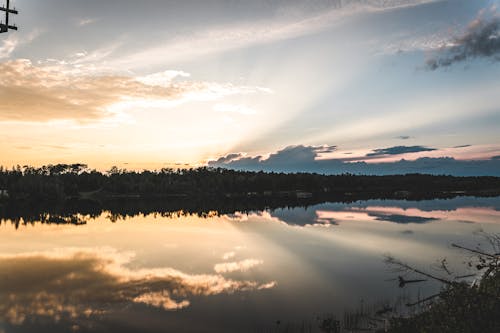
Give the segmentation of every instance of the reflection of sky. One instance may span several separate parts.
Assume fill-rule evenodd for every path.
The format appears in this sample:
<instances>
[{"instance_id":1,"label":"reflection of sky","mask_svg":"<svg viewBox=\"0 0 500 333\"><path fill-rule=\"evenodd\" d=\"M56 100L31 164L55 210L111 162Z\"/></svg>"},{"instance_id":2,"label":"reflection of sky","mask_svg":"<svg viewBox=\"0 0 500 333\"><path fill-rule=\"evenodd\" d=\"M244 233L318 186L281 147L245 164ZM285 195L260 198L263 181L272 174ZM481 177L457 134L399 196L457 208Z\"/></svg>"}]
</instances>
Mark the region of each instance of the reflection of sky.
<instances>
[{"instance_id":1,"label":"reflection of sky","mask_svg":"<svg viewBox=\"0 0 500 333\"><path fill-rule=\"evenodd\" d=\"M69 328L103 332L128 327L129 331L161 332L168 328L175 331L188 328L192 331L252 331L272 327L277 319L287 322L307 320L323 312L340 312L359 303L362 298L368 303L395 297L401 293L394 281L385 281L396 276L382 263L383 255L389 253L419 267L428 269L442 257L447 257L451 267L459 272L460 254L448 247L450 243L471 244L481 239L473 236L474 231L500 232L500 217L495 205L496 198L464 202L460 199L448 201L425 202L368 201L351 204L326 204L307 208L215 217L204 219L191 216L175 218L140 216L113 223L103 215L81 226L35 224L17 229L9 223L0 227L0 328L10 332L26 332L35 331L66 332ZM433 218L426 223L396 223L387 220L396 216ZM411 287L410 294L430 292L437 287L429 283Z\"/></svg>"},{"instance_id":2,"label":"reflection of sky","mask_svg":"<svg viewBox=\"0 0 500 333\"><path fill-rule=\"evenodd\" d=\"M273 211L272 215L285 220L288 224L307 225L322 224L326 225L349 221L371 221L375 220L399 223L422 223L440 220L446 220L477 223L497 223L500 219L500 201L499 197L487 198L458 197L451 199L425 200L421 201L377 200L361 201L347 204L339 203L327 203L314 206L307 209L298 208L280 209Z\"/></svg>"},{"instance_id":3,"label":"reflection of sky","mask_svg":"<svg viewBox=\"0 0 500 333\"><path fill-rule=\"evenodd\" d=\"M451 211L436 210L428 212L413 208L404 209L396 207L380 207L374 206L360 209L358 208L350 208L340 211L316 210L316 218L312 220L312 224L322 224L326 225L349 221L384 221L405 224L420 223L424 223L441 220L446 220L475 223L498 223L500 220L500 212L487 208L481 207L461 208Z\"/></svg>"},{"instance_id":4,"label":"reflection of sky","mask_svg":"<svg viewBox=\"0 0 500 333\"><path fill-rule=\"evenodd\" d=\"M144 304L164 310L177 310L189 307L191 296L206 296L243 291L268 289L275 286L275 282L260 284L254 281L238 281L225 278L221 275L211 274L188 274L169 268L150 269L146 268L130 269L125 266L133 258L130 254L116 252L108 248L82 249L63 248L48 252L37 252L9 255L0 257L0 266L5 278L0 288L2 299L0 307L0 314L6 322L15 325L21 325L38 317L46 320L80 322L87 325L112 311L134 304ZM235 271L251 268L251 266L240 266L236 263L226 263Z\"/></svg>"}]
</instances>

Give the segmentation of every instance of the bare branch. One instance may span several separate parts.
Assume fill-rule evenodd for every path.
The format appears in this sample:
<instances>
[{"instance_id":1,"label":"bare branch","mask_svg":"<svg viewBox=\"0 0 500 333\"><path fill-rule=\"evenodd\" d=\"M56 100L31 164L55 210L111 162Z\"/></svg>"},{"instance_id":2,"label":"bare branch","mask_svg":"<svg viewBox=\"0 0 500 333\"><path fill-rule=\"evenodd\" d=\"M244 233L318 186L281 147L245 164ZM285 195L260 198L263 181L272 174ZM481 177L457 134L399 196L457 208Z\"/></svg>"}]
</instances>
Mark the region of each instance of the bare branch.
<instances>
[{"instance_id":1,"label":"bare branch","mask_svg":"<svg viewBox=\"0 0 500 333\"><path fill-rule=\"evenodd\" d=\"M425 302L433 299L441 295L441 293L437 293L437 294L432 295L416 302L412 303L407 303L406 305L409 307L413 306L418 305Z\"/></svg>"},{"instance_id":2,"label":"bare branch","mask_svg":"<svg viewBox=\"0 0 500 333\"><path fill-rule=\"evenodd\" d=\"M443 259L441 262L441 268L443 268L446 272L448 275L452 275L452 274L448 268L446 264L447 263L446 259Z\"/></svg>"},{"instance_id":3,"label":"bare branch","mask_svg":"<svg viewBox=\"0 0 500 333\"><path fill-rule=\"evenodd\" d=\"M454 243L452 243L451 246L467 251L491 258L495 258L495 259L499 257L500 256L496 254L492 254L488 253L478 250L468 248Z\"/></svg>"},{"instance_id":4,"label":"bare branch","mask_svg":"<svg viewBox=\"0 0 500 333\"><path fill-rule=\"evenodd\" d=\"M385 262L391 265L393 265L398 266L407 270L427 277L443 283L448 285L453 284L453 282L433 275L415 268L390 256L387 256Z\"/></svg>"}]
</instances>

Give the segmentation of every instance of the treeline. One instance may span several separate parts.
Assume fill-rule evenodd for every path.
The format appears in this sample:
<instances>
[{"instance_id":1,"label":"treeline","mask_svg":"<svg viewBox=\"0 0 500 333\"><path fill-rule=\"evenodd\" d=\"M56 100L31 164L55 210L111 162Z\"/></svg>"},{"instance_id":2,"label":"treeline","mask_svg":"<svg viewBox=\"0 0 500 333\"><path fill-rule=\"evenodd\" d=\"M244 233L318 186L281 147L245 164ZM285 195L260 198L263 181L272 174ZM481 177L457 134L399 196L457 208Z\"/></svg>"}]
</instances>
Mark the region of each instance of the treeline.
<instances>
[{"instance_id":1,"label":"treeline","mask_svg":"<svg viewBox=\"0 0 500 333\"><path fill-rule=\"evenodd\" d=\"M151 196L200 197L264 197L268 196L277 197L310 196L319 197L340 196L357 196L361 199L378 198L409 198L413 199L441 197L451 194L486 195L500 195L500 177L464 177L438 176L415 174L387 176L367 176L347 174L337 175L325 175L310 173L294 173L290 174L240 171L216 168L170 169L136 172L113 167L108 172L100 172L94 169L90 169L84 164L56 164L38 168L27 166L9 169L0 167L0 190L4 199L15 200L38 200L57 201L72 198L91 198L129 196L145 197Z\"/></svg>"},{"instance_id":2,"label":"treeline","mask_svg":"<svg viewBox=\"0 0 500 333\"><path fill-rule=\"evenodd\" d=\"M8 191L9 197L17 199L27 198L56 200L98 192L104 195L162 195L185 196L232 195L280 195L285 196L296 191L300 191L318 194L323 193L348 194L371 193L383 196L396 193L403 197L412 193L463 192L489 192L494 193L500 191L500 177L458 177L421 175L417 174L389 176L360 176L348 174L329 176L305 173L296 173L292 174L236 171L224 169L198 168L194 169L162 169L158 171L150 171L134 172L114 167L106 172L91 170L84 164L59 164L44 166L40 168L27 167L18 167L8 170L0 167L0 188Z\"/></svg>"}]
</instances>

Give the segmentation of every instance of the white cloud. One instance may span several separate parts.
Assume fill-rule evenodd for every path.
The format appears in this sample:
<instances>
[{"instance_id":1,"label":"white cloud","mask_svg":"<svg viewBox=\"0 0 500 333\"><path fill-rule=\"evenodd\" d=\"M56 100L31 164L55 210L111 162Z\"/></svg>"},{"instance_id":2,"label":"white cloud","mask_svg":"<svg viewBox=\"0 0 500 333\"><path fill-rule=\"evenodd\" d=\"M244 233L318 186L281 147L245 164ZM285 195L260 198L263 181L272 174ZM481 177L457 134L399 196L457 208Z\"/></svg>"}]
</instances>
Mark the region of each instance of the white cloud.
<instances>
[{"instance_id":1,"label":"white cloud","mask_svg":"<svg viewBox=\"0 0 500 333\"><path fill-rule=\"evenodd\" d=\"M82 18L78 20L77 19L76 25L80 27L86 26L94 23L98 21L98 19L94 18Z\"/></svg>"},{"instance_id":2,"label":"white cloud","mask_svg":"<svg viewBox=\"0 0 500 333\"><path fill-rule=\"evenodd\" d=\"M220 273L218 274L225 273L235 272L237 271L244 272L249 270L259 265L263 264L263 260L251 259L247 259L237 262L218 263L214 267L215 272Z\"/></svg>"},{"instance_id":3,"label":"white cloud","mask_svg":"<svg viewBox=\"0 0 500 333\"><path fill-rule=\"evenodd\" d=\"M13 34L11 34L4 40L0 46L0 59L5 59L9 57L19 44L19 40L17 36Z\"/></svg>"},{"instance_id":4,"label":"white cloud","mask_svg":"<svg viewBox=\"0 0 500 333\"><path fill-rule=\"evenodd\" d=\"M87 71L80 71L73 66L54 61L49 65L36 66L29 60L21 59L0 64L0 70L3 74L0 78L0 121L41 121L65 119L83 121L96 120L123 115L123 112L136 108L168 108L190 102L216 101L228 96L268 93L270 89L254 86L239 86L228 83L208 82L187 80L173 81L177 77L188 77L190 74L180 71L166 71L138 78L122 75L89 75Z\"/></svg>"},{"instance_id":5,"label":"white cloud","mask_svg":"<svg viewBox=\"0 0 500 333\"><path fill-rule=\"evenodd\" d=\"M386 43L382 43L382 48L380 45L380 41L375 41L373 46L376 48L376 54L395 54L401 52L428 51L438 50L450 45L449 32L442 31L442 32L416 37L409 34L399 36L398 40Z\"/></svg>"},{"instance_id":6,"label":"white cloud","mask_svg":"<svg viewBox=\"0 0 500 333\"><path fill-rule=\"evenodd\" d=\"M137 79L138 81L148 85L168 87L175 78L182 77L190 77L190 74L183 71L170 70L165 71L148 75L139 77Z\"/></svg>"},{"instance_id":7,"label":"white cloud","mask_svg":"<svg viewBox=\"0 0 500 333\"><path fill-rule=\"evenodd\" d=\"M182 309L187 307L191 304L188 300L176 301L172 298L169 292L164 290L157 292L145 293L139 296L134 298L133 301L137 303L143 303L154 307L161 308L165 310L177 310Z\"/></svg>"},{"instance_id":8,"label":"white cloud","mask_svg":"<svg viewBox=\"0 0 500 333\"><path fill-rule=\"evenodd\" d=\"M227 260L232 258L237 254L233 251L229 252L227 252L223 254L222 258L223 260Z\"/></svg>"},{"instance_id":9,"label":"white cloud","mask_svg":"<svg viewBox=\"0 0 500 333\"><path fill-rule=\"evenodd\" d=\"M120 68L138 68L188 60L231 50L295 38L320 32L337 24L344 19L360 13L383 11L435 2L440 0L376 0L358 1L354 0L343 2L339 9L338 2L332 2L331 6L320 13L305 15L294 15L242 24L232 24L209 28L199 31L195 31L190 34L177 36L166 41L159 46L155 45L137 52L117 57L113 62Z\"/></svg>"},{"instance_id":10,"label":"white cloud","mask_svg":"<svg viewBox=\"0 0 500 333\"><path fill-rule=\"evenodd\" d=\"M21 46L29 43L35 39L40 35L40 31L35 30L24 36L21 38L19 34L9 34L7 38L0 43L0 60L9 58L16 49Z\"/></svg>"}]
</instances>

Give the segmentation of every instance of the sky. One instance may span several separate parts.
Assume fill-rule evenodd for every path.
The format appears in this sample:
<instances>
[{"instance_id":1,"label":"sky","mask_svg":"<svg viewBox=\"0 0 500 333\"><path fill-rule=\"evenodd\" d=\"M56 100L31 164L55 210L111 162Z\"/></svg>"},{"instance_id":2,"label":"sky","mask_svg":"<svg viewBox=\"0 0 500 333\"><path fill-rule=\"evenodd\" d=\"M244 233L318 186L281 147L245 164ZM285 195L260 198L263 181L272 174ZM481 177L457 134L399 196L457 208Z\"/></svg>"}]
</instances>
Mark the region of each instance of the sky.
<instances>
[{"instance_id":1,"label":"sky","mask_svg":"<svg viewBox=\"0 0 500 333\"><path fill-rule=\"evenodd\" d=\"M0 165L39 165L61 163L85 163L94 168L106 170L113 166L130 169L154 169L203 165L264 170L379 173L426 170L462 174L500 174L500 0L199 0L142 1L86 0L12 0L19 14L11 18L20 28L0 35Z\"/></svg>"}]
</instances>

